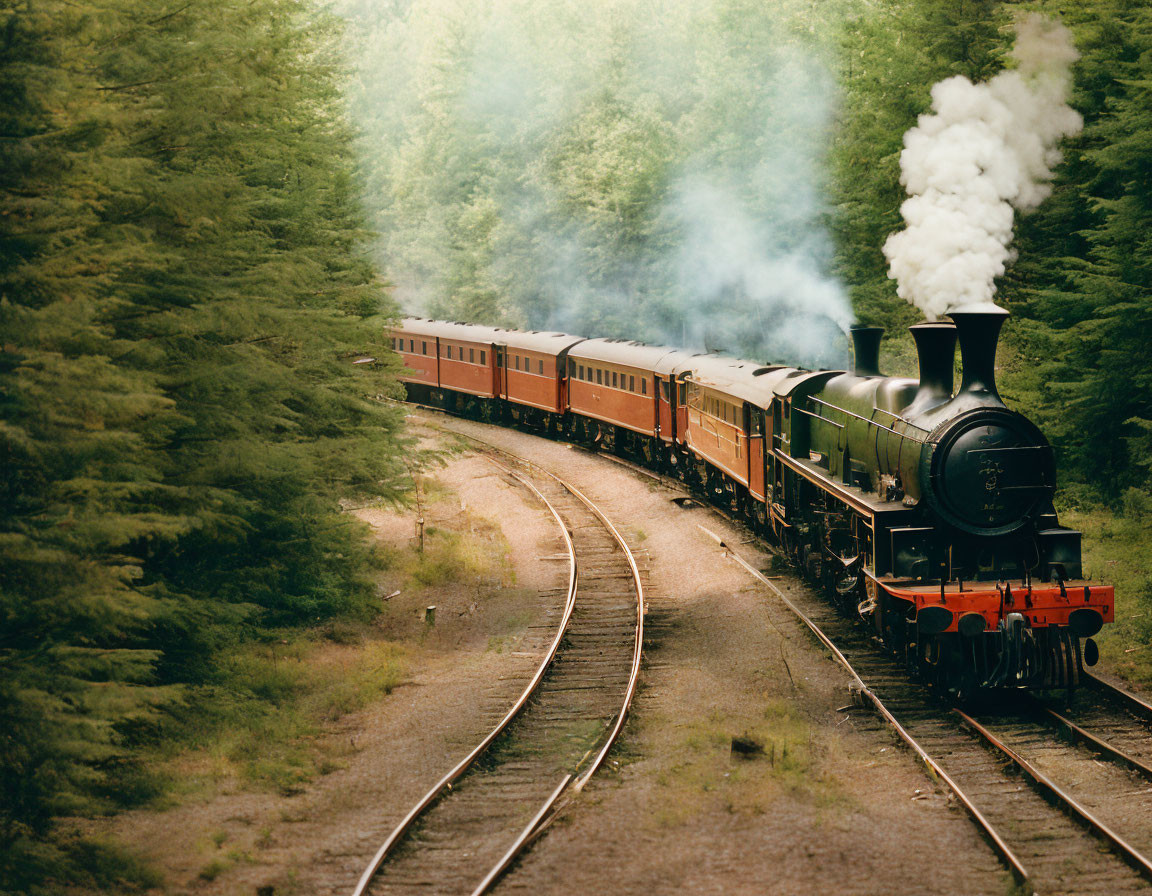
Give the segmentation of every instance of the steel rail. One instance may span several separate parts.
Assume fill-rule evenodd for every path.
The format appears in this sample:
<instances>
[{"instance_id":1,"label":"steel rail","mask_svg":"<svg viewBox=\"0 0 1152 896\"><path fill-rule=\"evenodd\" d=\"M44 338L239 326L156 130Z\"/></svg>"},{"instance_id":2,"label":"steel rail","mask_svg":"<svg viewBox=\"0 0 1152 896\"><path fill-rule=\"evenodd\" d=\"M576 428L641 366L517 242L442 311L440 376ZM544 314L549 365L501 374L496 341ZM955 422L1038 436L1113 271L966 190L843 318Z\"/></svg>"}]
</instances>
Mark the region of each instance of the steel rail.
<instances>
[{"instance_id":1,"label":"steel rail","mask_svg":"<svg viewBox=\"0 0 1152 896\"><path fill-rule=\"evenodd\" d=\"M496 726L473 750L431 788L409 812L374 855L353 892L353 896L363 896L369 884L387 857L420 816L446 792L451 790L452 784L461 777L504 731L524 708L537 689L554 657L567 630L574 608L579 575L575 548L569 531L556 509L533 484L490 457L489 462L508 473L528 488L543 502L559 525L570 557L569 585L563 615L556 634L545 656L522 694Z\"/></svg>"},{"instance_id":2,"label":"steel rail","mask_svg":"<svg viewBox=\"0 0 1152 896\"><path fill-rule=\"evenodd\" d=\"M1085 670L1082 673L1082 680L1090 682L1092 686L1109 693L1116 697L1136 714L1142 717L1144 721L1152 722L1152 703L1149 702L1114 683Z\"/></svg>"},{"instance_id":3,"label":"steel rail","mask_svg":"<svg viewBox=\"0 0 1152 896\"><path fill-rule=\"evenodd\" d=\"M484 896L511 866L520 854L539 834L547 824L546 820L554 816L556 806L572 780L572 774L565 776L537 813L502 857L478 886L472 891L472 896Z\"/></svg>"},{"instance_id":4,"label":"steel rail","mask_svg":"<svg viewBox=\"0 0 1152 896\"><path fill-rule=\"evenodd\" d=\"M1042 711L1071 733L1073 737L1090 745L1095 750L1103 754L1110 759L1135 769L1148 778L1152 780L1152 766L1103 740L1049 707L1041 706Z\"/></svg>"},{"instance_id":5,"label":"steel rail","mask_svg":"<svg viewBox=\"0 0 1152 896\"><path fill-rule=\"evenodd\" d=\"M960 787L911 735L867 685L840 650L817 625L767 577L738 554L717 534L703 526L698 527L715 540L729 556L755 578L769 588L794 615L798 617L854 679L857 688L934 775L945 784L974 820L995 850L1005 862L1019 885L1030 892L1031 886L1029 874L1020 860L987 819Z\"/></svg>"},{"instance_id":6,"label":"steel rail","mask_svg":"<svg viewBox=\"0 0 1152 896\"><path fill-rule=\"evenodd\" d=\"M959 709L953 709L955 713L972 729L994 748L1005 756L1034 782L1040 790L1061 804L1069 814L1086 825L1090 830L1109 842L1124 860L1147 879L1152 880L1152 863L1110 828L1043 773L976 720Z\"/></svg>"},{"instance_id":7,"label":"steel rail","mask_svg":"<svg viewBox=\"0 0 1152 896\"><path fill-rule=\"evenodd\" d=\"M637 598L637 611L632 663L623 701L620 710L616 713L612 727L594 758L577 777L567 776L508 851L474 891L473 896L481 896L493 887L513 863L520 853L544 832L558 816L572 794L578 794L602 765L621 732L635 694L642 662L643 626L645 612L644 593L641 575L634 555L620 532L594 502L573 485L540 465L518 457L522 462L536 469L553 480L583 503L597 518L621 548L629 565ZM506 455L511 453L481 438L456 431L458 435Z\"/></svg>"}]
</instances>

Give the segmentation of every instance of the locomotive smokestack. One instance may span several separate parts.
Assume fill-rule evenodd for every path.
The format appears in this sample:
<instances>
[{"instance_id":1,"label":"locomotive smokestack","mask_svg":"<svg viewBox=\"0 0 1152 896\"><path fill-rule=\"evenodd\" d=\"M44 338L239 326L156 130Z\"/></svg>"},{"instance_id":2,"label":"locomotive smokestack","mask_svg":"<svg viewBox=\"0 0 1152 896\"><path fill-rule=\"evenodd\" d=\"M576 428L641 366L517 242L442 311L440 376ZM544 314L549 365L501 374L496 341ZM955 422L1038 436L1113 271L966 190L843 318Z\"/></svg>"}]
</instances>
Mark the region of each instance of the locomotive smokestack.
<instances>
[{"instance_id":1,"label":"locomotive smokestack","mask_svg":"<svg viewBox=\"0 0 1152 896\"><path fill-rule=\"evenodd\" d=\"M914 417L951 399L954 379L953 373L957 327L947 322L924 322L909 328L916 345L920 375L919 388L911 404L901 414L909 418Z\"/></svg>"},{"instance_id":2,"label":"locomotive smokestack","mask_svg":"<svg viewBox=\"0 0 1152 896\"><path fill-rule=\"evenodd\" d=\"M963 364L962 381L957 396L965 395L978 396L987 404L1004 405L996 389L995 376L995 357L1000 330L1009 313L1002 308L990 308L984 311L956 311L949 314L956 326Z\"/></svg>"},{"instance_id":3,"label":"locomotive smokestack","mask_svg":"<svg viewBox=\"0 0 1152 896\"><path fill-rule=\"evenodd\" d=\"M854 364L854 375L861 377L879 376L879 349L884 330L880 327L853 326L850 331L853 344Z\"/></svg>"}]
</instances>

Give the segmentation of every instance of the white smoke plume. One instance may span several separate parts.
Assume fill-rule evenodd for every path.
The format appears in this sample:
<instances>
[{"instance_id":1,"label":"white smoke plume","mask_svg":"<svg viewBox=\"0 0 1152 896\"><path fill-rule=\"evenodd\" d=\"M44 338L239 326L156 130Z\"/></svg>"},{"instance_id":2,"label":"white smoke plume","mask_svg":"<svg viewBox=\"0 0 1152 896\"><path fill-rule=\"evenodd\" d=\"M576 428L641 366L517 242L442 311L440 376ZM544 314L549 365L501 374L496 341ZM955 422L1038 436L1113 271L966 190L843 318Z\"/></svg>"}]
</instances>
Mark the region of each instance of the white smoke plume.
<instances>
[{"instance_id":1,"label":"white smoke plume","mask_svg":"<svg viewBox=\"0 0 1152 896\"><path fill-rule=\"evenodd\" d=\"M1012 248L1014 212L1034 209L1049 195L1053 168L1061 159L1057 141L1082 129L1082 117L1066 103L1071 65L1079 56L1068 28L1041 15L1032 13L1019 19L1013 56L1019 66L978 85L959 75L939 82L932 89L932 113L921 116L916 127L906 133L901 157L902 181L910 196L900 208L907 228L890 236L883 247L899 295L921 309L930 320L959 308L971 309L992 305L996 279L1014 258Z\"/></svg>"},{"instance_id":2,"label":"white smoke plume","mask_svg":"<svg viewBox=\"0 0 1152 896\"><path fill-rule=\"evenodd\" d=\"M790 211L797 219L772 221L754 215L740 196L704 176L688 177L678 185L669 213L680 222L682 240L676 252L676 282L683 292L682 317L685 328L678 341L686 348L746 352L763 361L801 363L810 366L834 366L846 362L847 330L854 319L843 284L826 273L824 260L830 251L825 233L811 224L817 206L798 199ZM800 233L805 237L788 246L786 237Z\"/></svg>"}]
</instances>

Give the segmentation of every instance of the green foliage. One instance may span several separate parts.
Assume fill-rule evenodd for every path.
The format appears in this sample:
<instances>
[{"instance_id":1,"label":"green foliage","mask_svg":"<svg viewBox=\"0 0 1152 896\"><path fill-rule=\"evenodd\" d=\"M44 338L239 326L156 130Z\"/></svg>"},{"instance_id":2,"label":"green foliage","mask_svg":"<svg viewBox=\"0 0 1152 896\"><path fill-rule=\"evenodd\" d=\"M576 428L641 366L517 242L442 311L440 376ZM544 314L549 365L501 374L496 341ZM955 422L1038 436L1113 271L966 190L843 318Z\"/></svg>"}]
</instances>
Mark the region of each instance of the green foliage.
<instances>
[{"instance_id":1,"label":"green foliage","mask_svg":"<svg viewBox=\"0 0 1152 896\"><path fill-rule=\"evenodd\" d=\"M1083 58L1076 65L1073 105L1085 115L1085 130L1069 147L1052 197L1020 227L1021 262L1011 271L1004 288L1014 312L1029 320L1022 330L1032 350L1019 377L1025 402L1056 442L1065 471L1090 484L1108 499L1118 499L1128 487L1152 488L1152 383L1150 347L1144 335L1152 323L1152 275L1150 231L1152 224L1152 101L1152 12L1144 4L1119 0L1104 0L1063 10Z\"/></svg>"},{"instance_id":2,"label":"green foliage","mask_svg":"<svg viewBox=\"0 0 1152 896\"><path fill-rule=\"evenodd\" d=\"M0 880L34 864L56 814L99 811L152 792L154 784L133 770L132 749L156 737L182 688L215 680L213 653L277 626L370 612L372 556L359 525L340 512L339 500L394 498L406 474L398 456L398 416L375 398L395 392L394 365L382 330L393 308L362 249L366 235L357 205L351 142L339 94L338 27L305 0L23 2L0 11L0 192L0 808ZM361 352L381 358L374 366L350 363Z\"/></svg>"}]
</instances>

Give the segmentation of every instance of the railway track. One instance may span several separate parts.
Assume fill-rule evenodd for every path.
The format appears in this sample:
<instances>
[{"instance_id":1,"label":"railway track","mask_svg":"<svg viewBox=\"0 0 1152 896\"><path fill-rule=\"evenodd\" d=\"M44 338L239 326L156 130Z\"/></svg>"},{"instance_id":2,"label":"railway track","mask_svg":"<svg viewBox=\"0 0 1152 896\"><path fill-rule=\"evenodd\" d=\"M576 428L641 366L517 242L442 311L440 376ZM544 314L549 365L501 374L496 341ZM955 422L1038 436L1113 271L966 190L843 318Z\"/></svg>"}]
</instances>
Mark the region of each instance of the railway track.
<instances>
[{"instance_id":1,"label":"railway track","mask_svg":"<svg viewBox=\"0 0 1152 896\"><path fill-rule=\"evenodd\" d=\"M643 639L644 594L640 572L624 539L598 507L571 484L506 452L473 438L492 463L533 491L548 508L563 530L570 561L569 590L562 619L551 645L528 687L492 732L414 806L373 857L354 891L354 896L412 892L481 894L487 892L522 852L548 827L603 763L621 729L637 684Z\"/></svg>"},{"instance_id":2,"label":"railway track","mask_svg":"<svg viewBox=\"0 0 1152 896\"><path fill-rule=\"evenodd\" d=\"M1088 674L1070 705L1051 706L1025 694L1013 694L1000 706L984 705L963 713L928 686L910 679L904 665L886 653L870 633L803 587L789 596L719 536L705 529L733 559L778 596L850 673L861 702L876 714L852 713L857 726L884 724L892 728L971 816L1022 892L1082 894L1144 893L1152 886L1152 757L1152 706L1104 681ZM675 490L685 491L683 484L616 456L600 455ZM742 529L744 524L700 497L695 501Z\"/></svg>"},{"instance_id":3,"label":"railway track","mask_svg":"<svg viewBox=\"0 0 1152 896\"><path fill-rule=\"evenodd\" d=\"M820 599L794 601L713 533L705 529L739 564L776 594L852 674L862 702L877 711L967 811L1023 890L1047 893L1101 893L1146 892L1152 888L1152 730L1152 704L1112 683L1086 672L1070 703L1055 706L1026 692L996 691L989 700L1003 702L967 713L952 706L932 690L910 680L903 666L884 654L882 646ZM683 484L621 458L603 456L674 489L683 490ZM717 506L703 504L739 529L745 525Z\"/></svg>"},{"instance_id":4,"label":"railway track","mask_svg":"<svg viewBox=\"0 0 1152 896\"><path fill-rule=\"evenodd\" d=\"M992 731L972 717L955 709L928 686L909 679L905 667L887 654L862 627L803 590L789 596L715 534L711 533L731 557L778 596L853 675L863 705L870 705L892 727L964 807L1023 891L1050 894L1107 894L1148 892L1152 887L1152 866L1140 848L1152 849L1152 838L1132 844L1097 816L1083 798L1065 788L1057 796L1035 764L994 737ZM1069 749L1050 726L1033 743L1054 750ZM1020 707L1001 707L1010 724L1024 725ZM1091 755L1079 756L1081 770L1104 766ZM1098 780L1091 785L1093 794L1105 794ZM1122 793L1130 794L1134 788L1129 784ZM866 719L856 716L857 722L867 725ZM1114 774L1107 786L1116 785ZM1020 731L1017 744L1026 738Z\"/></svg>"}]
</instances>

